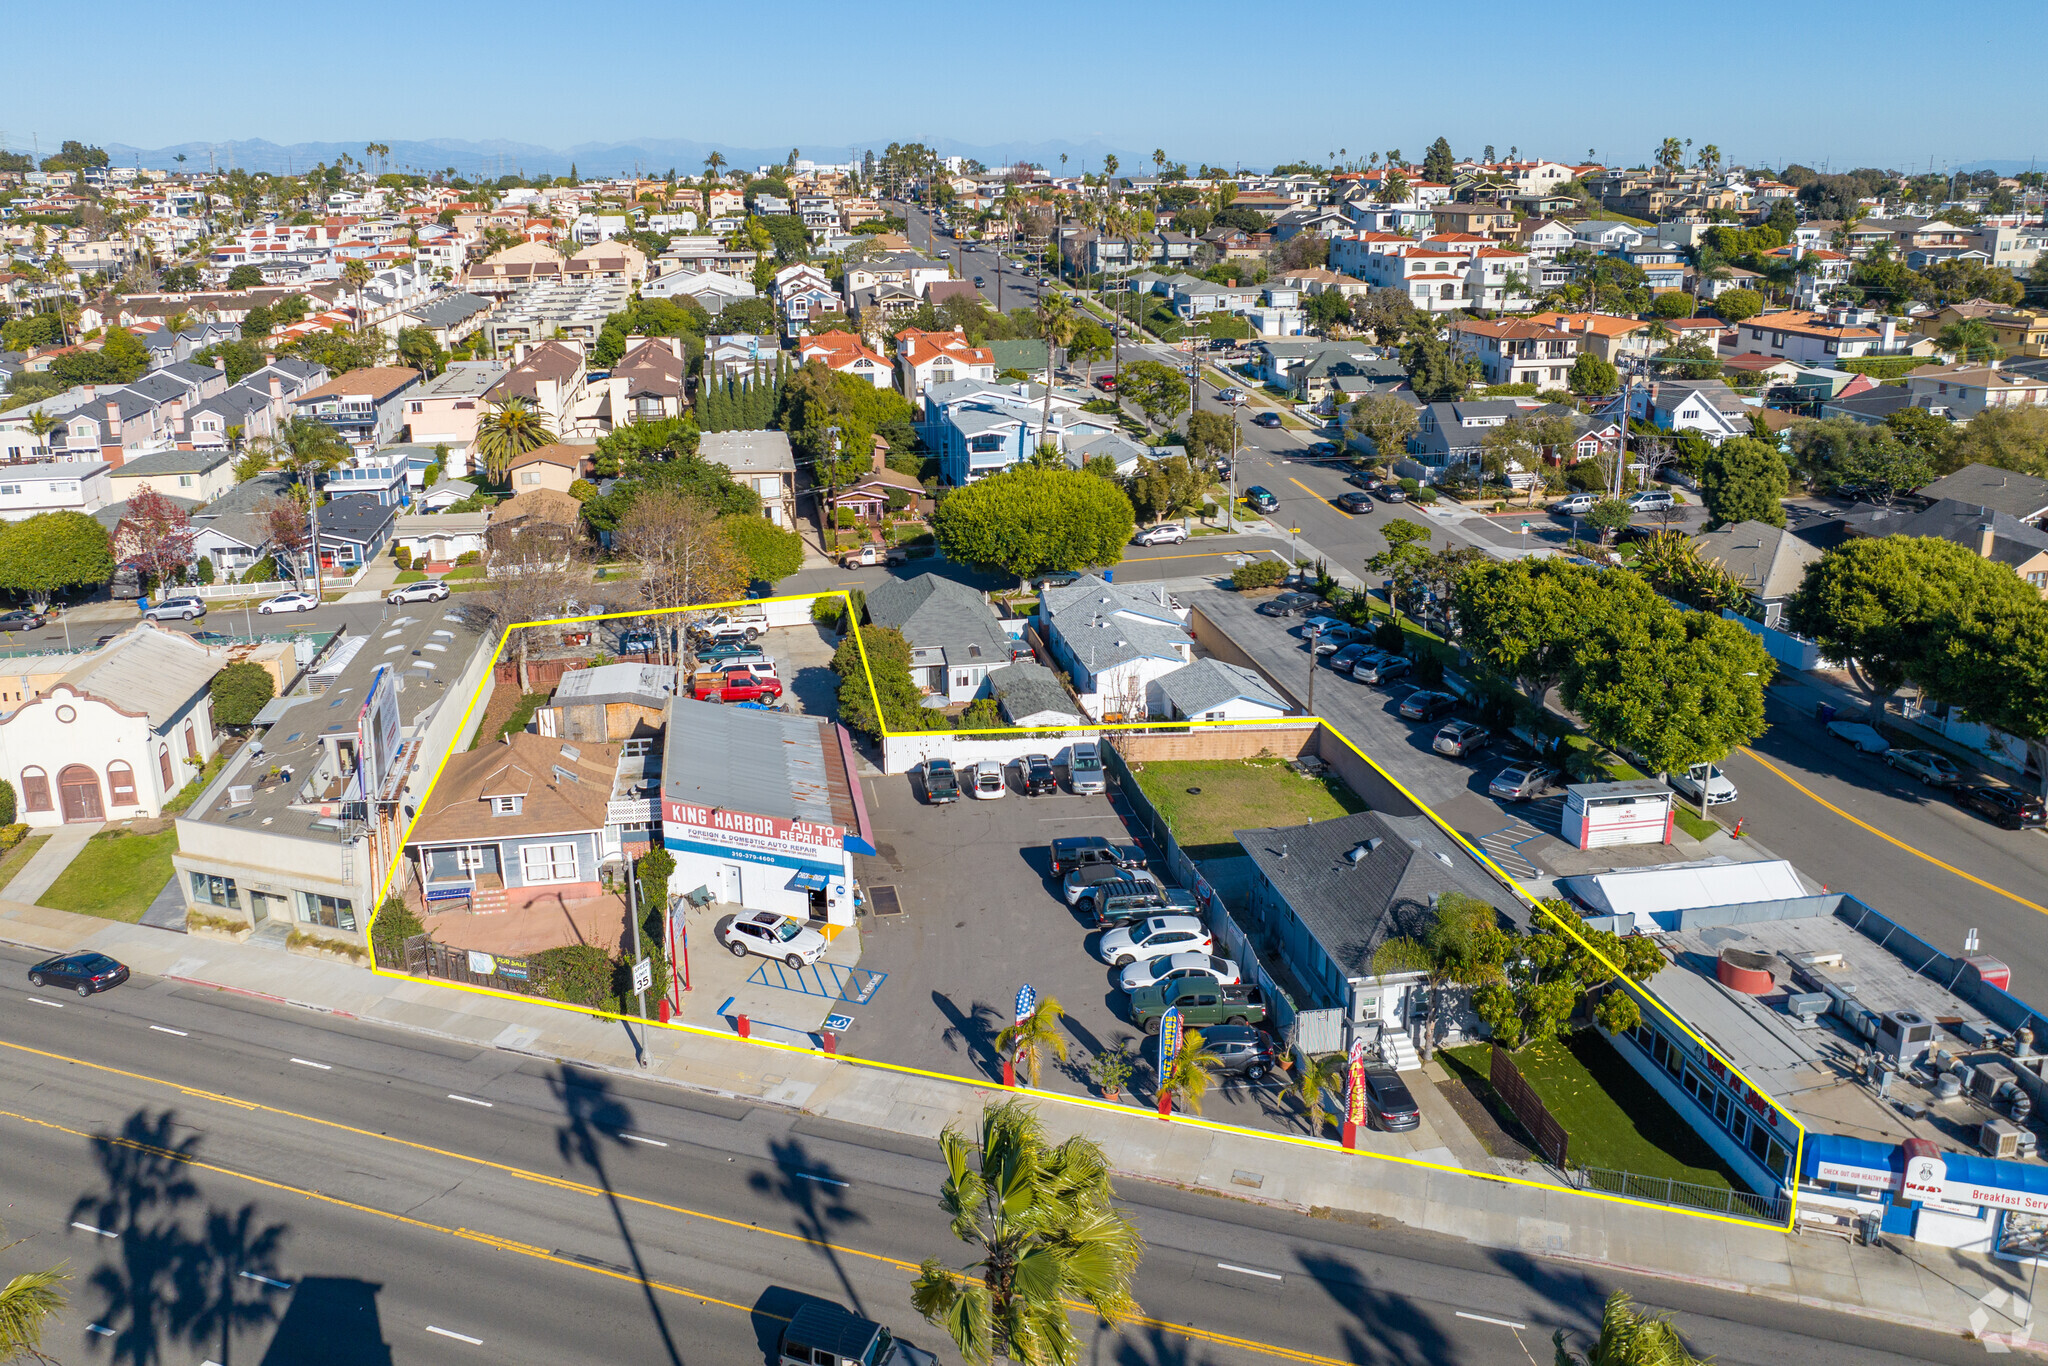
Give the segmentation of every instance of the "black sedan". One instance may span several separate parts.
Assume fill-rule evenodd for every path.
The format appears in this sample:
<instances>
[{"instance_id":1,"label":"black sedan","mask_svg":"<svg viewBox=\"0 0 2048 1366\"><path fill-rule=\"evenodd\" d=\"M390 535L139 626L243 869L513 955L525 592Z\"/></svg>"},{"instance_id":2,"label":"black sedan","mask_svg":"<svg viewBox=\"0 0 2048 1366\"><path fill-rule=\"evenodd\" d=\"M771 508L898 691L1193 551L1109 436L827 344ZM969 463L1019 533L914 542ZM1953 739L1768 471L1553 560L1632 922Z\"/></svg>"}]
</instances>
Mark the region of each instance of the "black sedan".
<instances>
[{"instance_id":1,"label":"black sedan","mask_svg":"<svg viewBox=\"0 0 2048 1366\"><path fill-rule=\"evenodd\" d=\"M2042 798L2010 788L1975 785L1955 787L1953 794L1958 805L1978 813L2007 828L2014 829L2048 824L2048 817Z\"/></svg>"},{"instance_id":2,"label":"black sedan","mask_svg":"<svg viewBox=\"0 0 2048 1366\"><path fill-rule=\"evenodd\" d=\"M1338 495L1332 501L1335 506L1349 513L1358 514L1369 513L1373 506L1372 496L1363 490L1351 490Z\"/></svg>"},{"instance_id":3,"label":"black sedan","mask_svg":"<svg viewBox=\"0 0 2048 1366\"><path fill-rule=\"evenodd\" d=\"M1266 411L1258 414L1252 421L1257 425L1268 428L1280 428L1283 424L1279 414L1271 411Z\"/></svg>"},{"instance_id":4,"label":"black sedan","mask_svg":"<svg viewBox=\"0 0 2048 1366\"><path fill-rule=\"evenodd\" d=\"M27 974L31 984L40 987L45 985L74 988L81 997L89 997L97 992L108 990L128 980L130 973L128 967L109 956L94 950L49 958L33 966Z\"/></svg>"},{"instance_id":5,"label":"black sedan","mask_svg":"<svg viewBox=\"0 0 2048 1366\"><path fill-rule=\"evenodd\" d=\"M1411 1093L1394 1069L1382 1066L1367 1066L1365 1070L1368 1122L1371 1127L1388 1132L1400 1132L1418 1128L1420 1123L1419 1108Z\"/></svg>"}]
</instances>

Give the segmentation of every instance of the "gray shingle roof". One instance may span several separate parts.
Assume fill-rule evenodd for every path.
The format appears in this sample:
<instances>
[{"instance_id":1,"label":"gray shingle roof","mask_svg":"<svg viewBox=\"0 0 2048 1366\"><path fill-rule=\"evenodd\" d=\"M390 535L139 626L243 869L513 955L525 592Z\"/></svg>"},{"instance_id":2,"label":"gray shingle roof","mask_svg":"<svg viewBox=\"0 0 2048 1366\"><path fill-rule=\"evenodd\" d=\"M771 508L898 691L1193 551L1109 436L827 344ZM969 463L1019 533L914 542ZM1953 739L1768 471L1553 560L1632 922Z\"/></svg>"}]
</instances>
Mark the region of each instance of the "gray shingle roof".
<instances>
[{"instance_id":1,"label":"gray shingle roof","mask_svg":"<svg viewBox=\"0 0 2048 1366\"><path fill-rule=\"evenodd\" d=\"M150 476L205 473L234 460L233 455L225 450L190 450L168 449L126 459L117 473L117 477Z\"/></svg>"},{"instance_id":2,"label":"gray shingle roof","mask_svg":"<svg viewBox=\"0 0 2048 1366\"><path fill-rule=\"evenodd\" d=\"M1292 710L1290 704L1280 696L1253 670L1212 658L1200 658L1158 680L1162 695L1175 707L1180 716L1193 718L1241 699L1271 708L1282 715Z\"/></svg>"},{"instance_id":3,"label":"gray shingle roof","mask_svg":"<svg viewBox=\"0 0 2048 1366\"><path fill-rule=\"evenodd\" d=\"M1032 660L1021 660L990 672L988 680L1004 719L1012 724L1022 724L1025 719L1051 713L1063 715L1078 723L1083 718L1078 705L1050 669Z\"/></svg>"},{"instance_id":4,"label":"gray shingle roof","mask_svg":"<svg viewBox=\"0 0 2048 1366\"><path fill-rule=\"evenodd\" d=\"M1883 525L1881 534L1940 537L1981 553L1981 527L1988 522L1992 529L1992 544L1988 558L2016 566L2048 552L2048 533L1997 509L1948 497L1921 512L1911 513Z\"/></svg>"},{"instance_id":5,"label":"gray shingle roof","mask_svg":"<svg viewBox=\"0 0 2048 1366\"><path fill-rule=\"evenodd\" d=\"M865 603L872 624L899 630L915 649L942 649L949 664L1008 662L1012 652L1010 639L977 591L929 572L911 579L886 581L868 593Z\"/></svg>"},{"instance_id":6,"label":"gray shingle roof","mask_svg":"<svg viewBox=\"0 0 2048 1366\"><path fill-rule=\"evenodd\" d=\"M1419 934L1431 923L1435 898L1453 890L1487 901L1519 924L1526 918L1517 899L1427 818L1369 811L1304 826L1240 830L1234 833L1261 874L1333 961L1350 976L1369 976L1374 952L1387 938ZM1377 838L1379 844L1355 863L1344 857L1351 849Z\"/></svg>"},{"instance_id":7,"label":"gray shingle roof","mask_svg":"<svg viewBox=\"0 0 2048 1366\"><path fill-rule=\"evenodd\" d=\"M1931 499L1953 499L1990 508L2017 518L2030 519L2048 509L2048 480L1991 466L1973 463L1935 481L1919 491L1920 496Z\"/></svg>"},{"instance_id":8,"label":"gray shingle roof","mask_svg":"<svg viewBox=\"0 0 2048 1366\"><path fill-rule=\"evenodd\" d=\"M1798 588L1808 566L1822 558L1820 550L1783 529L1754 521L1745 521L1695 536L1692 540L1702 559L1720 562L1745 588L1763 600L1786 598Z\"/></svg>"}]
</instances>

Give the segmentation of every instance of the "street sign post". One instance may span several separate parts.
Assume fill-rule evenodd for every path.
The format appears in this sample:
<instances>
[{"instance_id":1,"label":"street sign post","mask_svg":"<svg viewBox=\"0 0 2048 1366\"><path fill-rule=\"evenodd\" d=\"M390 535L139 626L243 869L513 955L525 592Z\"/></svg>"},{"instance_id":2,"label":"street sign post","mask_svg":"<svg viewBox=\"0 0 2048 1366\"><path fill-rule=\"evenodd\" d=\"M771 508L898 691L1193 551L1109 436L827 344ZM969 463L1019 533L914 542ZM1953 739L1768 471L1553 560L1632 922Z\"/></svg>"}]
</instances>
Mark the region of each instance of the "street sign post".
<instances>
[{"instance_id":1,"label":"street sign post","mask_svg":"<svg viewBox=\"0 0 2048 1366\"><path fill-rule=\"evenodd\" d=\"M642 957L633 964L632 975L633 987L636 993L644 994L652 986L652 966L650 958Z\"/></svg>"}]
</instances>

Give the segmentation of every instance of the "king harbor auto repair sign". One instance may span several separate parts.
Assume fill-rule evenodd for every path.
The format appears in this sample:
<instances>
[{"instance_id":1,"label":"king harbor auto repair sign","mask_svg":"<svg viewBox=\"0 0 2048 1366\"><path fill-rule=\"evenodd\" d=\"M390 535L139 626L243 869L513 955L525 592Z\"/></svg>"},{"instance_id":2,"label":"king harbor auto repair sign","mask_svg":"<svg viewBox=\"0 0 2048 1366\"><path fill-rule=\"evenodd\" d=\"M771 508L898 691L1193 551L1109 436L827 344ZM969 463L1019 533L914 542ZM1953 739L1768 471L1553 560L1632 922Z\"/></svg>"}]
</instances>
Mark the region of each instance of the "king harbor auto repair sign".
<instances>
[{"instance_id":1,"label":"king harbor auto repair sign","mask_svg":"<svg viewBox=\"0 0 2048 1366\"><path fill-rule=\"evenodd\" d=\"M815 856L819 850L838 852L844 849L845 832L842 827L705 806L665 798L662 803L662 819L670 834L736 849L749 849L772 855Z\"/></svg>"}]
</instances>

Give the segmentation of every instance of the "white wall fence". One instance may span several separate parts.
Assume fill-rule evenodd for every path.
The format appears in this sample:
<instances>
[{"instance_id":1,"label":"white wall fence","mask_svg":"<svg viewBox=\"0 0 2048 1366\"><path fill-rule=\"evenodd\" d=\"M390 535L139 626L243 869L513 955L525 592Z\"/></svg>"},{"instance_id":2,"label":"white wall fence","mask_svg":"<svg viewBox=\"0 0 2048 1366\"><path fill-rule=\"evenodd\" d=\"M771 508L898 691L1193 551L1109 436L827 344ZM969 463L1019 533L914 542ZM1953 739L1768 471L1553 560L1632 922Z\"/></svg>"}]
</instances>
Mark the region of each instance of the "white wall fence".
<instances>
[{"instance_id":1,"label":"white wall fence","mask_svg":"<svg viewBox=\"0 0 2048 1366\"><path fill-rule=\"evenodd\" d=\"M1767 651L1775 661L1799 670L1811 670L1823 664L1818 643L1792 633L1763 625L1731 609L1723 608L1722 617L1736 622L1760 637Z\"/></svg>"},{"instance_id":2,"label":"white wall fence","mask_svg":"<svg viewBox=\"0 0 2048 1366\"><path fill-rule=\"evenodd\" d=\"M211 585L179 587L159 590L155 600L168 596L196 596L210 602L226 599L266 599L295 589L295 585L288 574L278 580L261 583L216 583ZM349 575L330 570L322 572L321 585L323 592L344 591L353 588L369 571L370 565L364 564ZM312 590L310 580L306 591Z\"/></svg>"},{"instance_id":3,"label":"white wall fence","mask_svg":"<svg viewBox=\"0 0 2048 1366\"><path fill-rule=\"evenodd\" d=\"M947 759L959 770L991 758L1007 765L1029 754L1046 754L1056 763L1065 763L1075 742L1101 741L1098 731L1064 730L1049 736L960 736L940 731L891 736L883 742L883 769L891 775L910 772L931 758Z\"/></svg>"}]
</instances>

